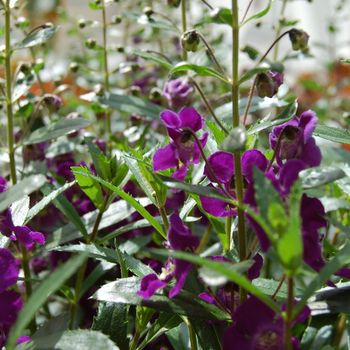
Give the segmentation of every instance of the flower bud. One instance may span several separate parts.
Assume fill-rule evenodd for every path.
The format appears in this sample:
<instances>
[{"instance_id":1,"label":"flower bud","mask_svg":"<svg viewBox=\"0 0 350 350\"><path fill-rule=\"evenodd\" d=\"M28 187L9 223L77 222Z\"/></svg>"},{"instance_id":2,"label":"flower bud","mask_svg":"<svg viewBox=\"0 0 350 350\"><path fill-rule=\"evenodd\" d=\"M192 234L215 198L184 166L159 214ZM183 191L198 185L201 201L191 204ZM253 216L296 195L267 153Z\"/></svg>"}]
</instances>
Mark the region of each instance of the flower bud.
<instances>
[{"instance_id":1,"label":"flower bud","mask_svg":"<svg viewBox=\"0 0 350 350\"><path fill-rule=\"evenodd\" d=\"M150 7L148 6L144 8L142 12L148 17L150 17L153 13L153 9Z\"/></svg>"},{"instance_id":2,"label":"flower bud","mask_svg":"<svg viewBox=\"0 0 350 350\"><path fill-rule=\"evenodd\" d=\"M149 94L149 100L156 101L160 101L162 96L162 93L160 89L158 88L152 88Z\"/></svg>"},{"instance_id":3,"label":"flower bud","mask_svg":"<svg viewBox=\"0 0 350 350\"><path fill-rule=\"evenodd\" d=\"M164 86L163 95L167 100L171 109L178 109L187 105L191 98L194 88L186 77L181 77L174 80L168 81Z\"/></svg>"},{"instance_id":4,"label":"flower bud","mask_svg":"<svg viewBox=\"0 0 350 350\"><path fill-rule=\"evenodd\" d=\"M114 24L118 24L122 22L122 17L118 15L116 15L112 17L112 21Z\"/></svg>"},{"instance_id":5,"label":"flower bud","mask_svg":"<svg viewBox=\"0 0 350 350\"><path fill-rule=\"evenodd\" d=\"M125 51L124 47L122 46L117 46L117 48L116 48L119 53L124 53Z\"/></svg>"},{"instance_id":6,"label":"flower bud","mask_svg":"<svg viewBox=\"0 0 350 350\"><path fill-rule=\"evenodd\" d=\"M46 22L43 27L46 28L52 28L54 26L52 22Z\"/></svg>"},{"instance_id":7,"label":"flower bud","mask_svg":"<svg viewBox=\"0 0 350 350\"><path fill-rule=\"evenodd\" d=\"M94 38L88 38L85 42L85 46L86 44L87 48L92 49L96 46L96 39Z\"/></svg>"},{"instance_id":8,"label":"flower bud","mask_svg":"<svg viewBox=\"0 0 350 350\"><path fill-rule=\"evenodd\" d=\"M69 66L69 70L74 73L76 73L77 72L79 68L79 64L76 62L71 62Z\"/></svg>"},{"instance_id":9,"label":"flower bud","mask_svg":"<svg viewBox=\"0 0 350 350\"><path fill-rule=\"evenodd\" d=\"M258 74L256 83L257 95L262 98L267 97L271 98L272 97L277 94L279 86L283 84L283 75L279 73L271 71L267 72L266 72Z\"/></svg>"},{"instance_id":10,"label":"flower bud","mask_svg":"<svg viewBox=\"0 0 350 350\"><path fill-rule=\"evenodd\" d=\"M94 87L94 91L97 97L98 96L103 96L104 94L104 87L100 84L96 84Z\"/></svg>"},{"instance_id":11,"label":"flower bud","mask_svg":"<svg viewBox=\"0 0 350 350\"><path fill-rule=\"evenodd\" d=\"M60 109L62 105L62 101L61 98L56 95L48 95L44 97L44 101L47 108L52 112L56 112Z\"/></svg>"},{"instance_id":12,"label":"flower bud","mask_svg":"<svg viewBox=\"0 0 350 350\"><path fill-rule=\"evenodd\" d=\"M23 74L27 75L31 73L32 65L31 63L27 62L26 62L21 65L20 70Z\"/></svg>"},{"instance_id":13,"label":"flower bud","mask_svg":"<svg viewBox=\"0 0 350 350\"><path fill-rule=\"evenodd\" d=\"M37 58L35 61L35 66L40 66L40 69L43 69L44 67L44 60L41 58Z\"/></svg>"},{"instance_id":14,"label":"flower bud","mask_svg":"<svg viewBox=\"0 0 350 350\"><path fill-rule=\"evenodd\" d=\"M306 49L308 44L309 35L305 32L294 28L289 31L289 37L292 43L293 50L298 51L299 49L302 50Z\"/></svg>"},{"instance_id":15,"label":"flower bud","mask_svg":"<svg viewBox=\"0 0 350 350\"><path fill-rule=\"evenodd\" d=\"M141 90L139 86L131 86L130 89L131 94L136 97L139 97L141 94Z\"/></svg>"},{"instance_id":16,"label":"flower bud","mask_svg":"<svg viewBox=\"0 0 350 350\"><path fill-rule=\"evenodd\" d=\"M180 6L181 2L181 0L167 0L167 2L168 6L173 7L179 8L178 7Z\"/></svg>"},{"instance_id":17,"label":"flower bud","mask_svg":"<svg viewBox=\"0 0 350 350\"><path fill-rule=\"evenodd\" d=\"M190 30L192 31L188 31L182 34L181 39L181 45L185 51L190 51L195 52L197 51L200 40L200 39L195 30Z\"/></svg>"},{"instance_id":18,"label":"flower bud","mask_svg":"<svg viewBox=\"0 0 350 350\"><path fill-rule=\"evenodd\" d=\"M29 20L26 18L22 16L20 16L16 19L15 26L18 28L22 28L23 25L27 26L29 24Z\"/></svg>"},{"instance_id":19,"label":"flower bud","mask_svg":"<svg viewBox=\"0 0 350 350\"><path fill-rule=\"evenodd\" d=\"M87 23L85 19L80 19L78 22L79 29L80 27L81 29L85 27Z\"/></svg>"}]
</instances>

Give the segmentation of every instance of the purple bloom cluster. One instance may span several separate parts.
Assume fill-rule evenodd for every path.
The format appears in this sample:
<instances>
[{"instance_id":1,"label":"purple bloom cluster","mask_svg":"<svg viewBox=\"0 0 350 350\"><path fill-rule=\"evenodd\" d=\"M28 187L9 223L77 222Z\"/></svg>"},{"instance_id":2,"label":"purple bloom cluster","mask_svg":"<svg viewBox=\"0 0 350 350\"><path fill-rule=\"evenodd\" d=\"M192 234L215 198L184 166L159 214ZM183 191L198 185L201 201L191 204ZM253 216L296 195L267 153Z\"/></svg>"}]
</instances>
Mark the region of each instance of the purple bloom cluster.
<instances>
[{"instance_id":1,"label":"purple bloom cluster","mask_svg":"<svg viewBox=\"0 0 350 350\"><path fill-rule=\"evenodd\" d=\"M187 78L180 77L174 80L168 81L164 86L163 95L167 100L171 109L178 109L186 106L189 102L194 89L189 82Z\"/></svg>"}]
</instances>

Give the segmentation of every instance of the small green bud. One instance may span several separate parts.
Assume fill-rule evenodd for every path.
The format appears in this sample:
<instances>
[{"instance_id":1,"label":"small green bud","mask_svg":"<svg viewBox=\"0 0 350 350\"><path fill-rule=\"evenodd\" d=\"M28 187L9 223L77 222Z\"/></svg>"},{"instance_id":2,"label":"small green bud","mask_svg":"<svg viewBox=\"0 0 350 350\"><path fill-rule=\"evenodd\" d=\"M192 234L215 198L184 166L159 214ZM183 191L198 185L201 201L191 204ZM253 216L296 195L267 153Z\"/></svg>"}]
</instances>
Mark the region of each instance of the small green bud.
<instances>
[{"instance_id":1,"label":"small green bud","mask_svg":"<svg viewBox=\"0 0 350 350\"><path fill-rule=\"evenodd\" d=\"M87 48L92 49L96 46L96 39L94 38L88 38L85 42L85 46L86 44Z\"/></svg>"},{"instance_id":2,"label":"small green bud","mask_svg":"<svg viewBox=\"0 0 350 350\"><path fill-rule=\"evenodd\" d=\"M189 51L196 52L198 48L199 42L200 44L200 39L198 35L197 34L196 30L190 30L192 31L188 31L182 34L181 39L181 44L182 46L185 51Z\"/></svg>"},{"instance_id":3,"label":"small green bud","mask_svg":"<svg viewBox=\"0 0 350 350\"><path fill-rule=\"evenodd\" d=\"M112 17L112 22L116 24L118 24L122 22L122 16L118 15L116 15Z\"/></svg>"},{"instance_id":4,"label":"small green bud","mask_svg":"<svg viewBox=\"0 0 350 350\"><path fill-rule=\"evenodd\" d=\"M32 65L31 63L26 62L22 64L20 68L20 70L23 74L27 75L31 73Z\"/></svg>"},{"instance_id":5,"label":"small green bud","mask_svg":"<svg viewBox=\"0 0 350 350\"><path fill-rule=\"evenodd\" d=\"M97 97L98 96L103 96L104 94L104 87L100 84L96 84L94 87L94 91Z\"/></svg>"},{"instance_id":6,"label":"small green bud","mask_svg":"<svg viewBox=\"0 0 350 350\"><path fill-rule=\"evenodd\" d=\"M55 77L53 81L55 86L57 87L61 85L62 83L62 78L60 75L59 77Z\"/></svg>"},{"instance_id":7,"label":"small green bud","mask_svg":"<svg viewBox=\"0 0 350 350\"><path fill-rule=\"evenodd\" d=\"M140 69L141 68L139 64L135 63L134 62L131 66L132 71L134 72L138 72Z\"/></svg>"},{"instance_id":8,"label":"small green bud","mask_svg":"<svg viewBox=\"0 0 350 350\"><path fill-rule=\"evenodd\" d=\"M84 19L80 19L78 22L79 29L80 27L81 29L85 27L86 25L86 20Z\"/></svg>"},{"instance_id":9,"label":"small green bud","mask_svg":"<svg viewBox=\"0 0 350 350\"><path fill-rule=\"evenodd\" d=\"M294 28L289 31L289 37L292 43L293 50L297 51L299 50L303 50L307 48L309 36L307 33L302 30L299 30Z\"/></svg>"},{"instance_id":10,"label":"small green bud","mask_svg":"<svg viewBox=\"0 0 350 350\"><path fill-rule=\"evenodd\" d=\"M71 64L70 62L69 69L70 71L74 73L76 73L77 72L79 68L79 64L76 62L72 62Z\"/></svg>"},{"instance_id":11,"label":"small green bud","mask_svg":"<svg viewBox=\"0 0 350 350\"><path fill-rule=\"evenodd\" d=\"M124 53L125 51L124 47L122 46L117 46L117 51L121 53Z\"/></svg>"},{"instance_id":12,"label":"small green bud","mask_svg":"<svg viewBox=\"0 0 350 350\"><path fill-rule=\"evenodd\" d=\"M45 68L44 67L44 60L41 58L37 58L35 61L35 65L37 66L41 66L41 69Z\"/></svg>"},{"instance_id":13,"label":"small green bud","mask_svg":"<svg viewBox=\"0 0 350 350\"><path fill-rule=\"evenodd\" d=\"M131 86L130 89L131 94L136 97L139 97L141 94L141 88L138 86Z\"/></svg>"},{"instance_id":14,"label":"small green bud","mask_svg":"<svg viewBox=\"0 0 350 350\"><path fill-rule=\"evenodd\" d=\"M142 12L148 17L149 17L154 13L152 8L148 6L144 8Z\"/></svg>"},{"instance_id":15,"label":"small green bud","mask_svg":"<svg viewBox=\"0 0 350 350\"><path fill-rule=\"evenodd\" d=\"M53 23L49 22L46 22L43 27L46 28L50 28L54 27Z\"/></svg>"},{"instance_id":16,"label":"small green bud","mask_svg":"<svg viewBox=\"0 0 350 350\"><path fill-rule=\"evenodd\" d=\"M158 88L152 88L149 94L149 99L155 101L160 101L162 97L162 91Z\"/></svg>"},{"instance_id":17,"label":"small green bud","mask_svg":"<svg viewBox=\"0 0 350 350\"><path fill-rule=\"evenodd\" d=\"M98 5L101 3L101 0L95 0L95 4Z\"/></svg>"},{"instance_id":18,"label":"small green bud","mask_svg":"<svg viewBox=\"0 0 350 350\"><path fill-rule=\"evenodd\" d=\"M167 0L167 2L168 6L173 7L179 8L178 7L180 6L181 2L181 0Z\"/></svg>"},{"instance_id":19,"label":"small green bud","mask_svg":"<svg viewBox=\"0 0 350 350\"><path fill-rule=\"evenodd\" d=\"M27 21L28 21L27 18L26 18L22 16L21 16L17 18L15 24L16 27L19 28Z\"/></svg>"}]
</instances>

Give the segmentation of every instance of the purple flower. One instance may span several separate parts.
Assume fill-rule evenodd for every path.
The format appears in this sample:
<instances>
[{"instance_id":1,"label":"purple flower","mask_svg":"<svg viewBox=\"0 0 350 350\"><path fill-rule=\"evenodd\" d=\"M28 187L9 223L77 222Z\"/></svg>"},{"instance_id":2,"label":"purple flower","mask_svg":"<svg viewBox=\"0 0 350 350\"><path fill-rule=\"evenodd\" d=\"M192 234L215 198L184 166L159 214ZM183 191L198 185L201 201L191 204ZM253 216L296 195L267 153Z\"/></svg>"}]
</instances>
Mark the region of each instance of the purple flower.
<instances>
[{"instance_id":1,"label":"purple flower","mask_svg":"<svg viewBox=\"0 0 350 350\"><path fill-rule=\"evenodd\" d=\"M148 299L153 296L157 289L165 287L174 276L177 282L171 290L169 294L169 298L176 296L181 290L186 279L188 273L193 266L193 264L182 260L170 257L166 263L166 267L162 269L162 273L159 278L156 274L147 275L142 278L141 285L141 290L137 292L138 296ZM175 211L170 217L170 225L168 231L168 243L165 244L172 250L180 250L184 251L191 247L197 248L199 244L198 237L191 234L191 230L186 226L183 223L178 213Z\"/></svg>"},{"instance_id":2,"label":"purple flower","mask_svg":"<svg viewBox=\"0 0 350 350\"><path fill-rule=\"evenodd\" d=\"M208 161L216 177L220 183L224 185L225 190L236 199L235 178L234 155L223 151L219 151L212 154L208 159ZM241 158L243 176L245 191L243 202L247 204L255 204L253 182L253 164L261 170L265 172L269 164L268 160L259 150L254 149L246 151ZM220 217L234 215L237 213L232 209L226 211L227 203L215 199L200 197L201 202L204 210L213 216ZM205 165L204 173L210 181L215 182L215 180L206 166Z\"/></svg>"},{"instance_id":3,"label":"purple flower","mask_svg":"<svg viewBox=\"0 0 350 350\"><path fill-rule=\"evenodd\" d=\"M257 79L256 84L257 95L262 98L267 97L271 98L277 94L279 86L283 84L283 74L277 73L279 72L267 71L269 72L264 72L257 75Z\"/></svg>"},{"instance_id":4,"label":"purple flower","mask_svg":"<svg viewBox=\"0 0 350 350\"><path fill-rule=\"evenodd\" d=\"M233 324L224 333L222 340L222 350L229 350L283 350L285 349L284 342L284 326L283 321L280 317L276 316L275 312L254 296L252 296L235 310L232 318ZM308 316L310 312L307 307L297 321L302 323ZM298 350L299 340L293 336L292 340L293 350Z\"/></svg>"},{"instance_id":5,"label":"purple flower","mask_svg":"<svg viewBox=\"0 0 350 350\"><path fill-rule=\"evenodd\" d=\"M169 81L165 83L163 91L163 95L168 101L170 109L178 109L187 105L189 102L194 89L191 85L186 77L181 77L174 80Z\"/></svg>"},{"instance_id":6,"label":"purple flower","mask_svg":"<svg viewBox=\"0 0 350 350\"><path fill-rule=\"evenodd\" d=\"M316 114L311 109L301 114L300 119L296 116L287 123L274 127L270 136L270 143L272 148L276 153L276 160L278 165L282 166L282 159L299 159L303 161L307 167L312 167L320 165L322 157L319 147L316 145L315 140L312 135L318 120ZM277 147L279 138L281 138L280 144L277 151L276 147Z\"/></svg>"},{"instance_id":7,"label":"purple flower","mask_svg":"<svg viewBox=\"0 0 350 350\"><path fill-rule=\"evenodd\" d=\"M161 111L160 117L167 129L171 142L166 146L156 151L153 158L153 166L155 171L160 171L174 167L178 168L172 177L180 179L184 179L186 176L186 166L190 164L199 164L200 152L198 145L193 139L192 132L196 132L203 128L205 124L204 120L193 107L189 108L185 107L177 114L170 110ZM200 140L201 146L205 147L207 141L208 133L204 133ZM185 167L179 167L179 161L181 161Z\"/></svg>"}]
</instances>

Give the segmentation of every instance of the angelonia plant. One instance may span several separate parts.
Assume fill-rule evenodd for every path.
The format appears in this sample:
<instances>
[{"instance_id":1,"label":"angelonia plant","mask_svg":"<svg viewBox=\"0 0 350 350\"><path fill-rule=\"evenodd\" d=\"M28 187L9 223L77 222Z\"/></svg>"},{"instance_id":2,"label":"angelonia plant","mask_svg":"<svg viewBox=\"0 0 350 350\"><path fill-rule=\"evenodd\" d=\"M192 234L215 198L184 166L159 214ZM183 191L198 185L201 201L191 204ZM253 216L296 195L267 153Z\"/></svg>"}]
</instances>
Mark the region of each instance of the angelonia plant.
<instances>
[{"instance_id":1,"label":"angelonia plant","mask_svg":"<svg viewBox=\"0 0 350 350\"><path fill-rule=\"evenodd\" d=\"M348 147L350 143L348 89L344 89L350 75L349 59L333 61L327 65L329 81L302 75L293 86L284 68L293 60L316 60L312 50L312 38L293 20L285 19L285 13L290 1L269 2L260 12L252 14L251 1L240 5L233 0L230 8L216 8L208 1L196 1L201 13L193 13L194 2L188 0L148 1L97 0L86 5L85 14L91 18L73 18L64 6L53 6L49 21L38 22L37 9L40 2L0 0L4 26L0 32L3 43L0 58L4 73L1 79L0 142L1 151L0 198L0 349L187 350L344 350L350 347L350 241L349 219L350 173ZM274 5L281 8L280 18L273 22L268 47L252 47L250 42L240 44L240 31L243 26L259 26ZM58 29L80 48L72 49L64 73L57 75L56 62L49 61ZM215 28L225 28L227 43ZM284 53L279 44L289 42L289 47Z\"/></svg>"}]
</instances>

